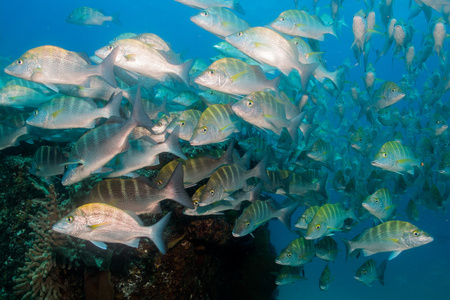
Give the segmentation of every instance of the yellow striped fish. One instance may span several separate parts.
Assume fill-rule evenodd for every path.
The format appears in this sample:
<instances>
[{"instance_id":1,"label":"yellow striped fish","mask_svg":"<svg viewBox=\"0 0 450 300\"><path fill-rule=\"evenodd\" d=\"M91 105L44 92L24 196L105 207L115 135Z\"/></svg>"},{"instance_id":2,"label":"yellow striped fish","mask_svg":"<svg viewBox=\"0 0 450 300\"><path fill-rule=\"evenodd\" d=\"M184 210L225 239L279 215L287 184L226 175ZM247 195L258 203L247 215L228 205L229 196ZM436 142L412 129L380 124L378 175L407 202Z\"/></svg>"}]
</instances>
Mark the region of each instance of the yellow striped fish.
<instances>
[{"instance_id":1,"label":"yellow striped fish","mask_svg":"<svg viewBox=\"0 0 450 300\"><path fill-rule=\"evenodd\" d=\"M296 228L305 229L309 228L308 227L308 224L311 222L319 208L321 207L319 206L312 206L305 210L305 211L299 218L296 222L295 225Z\"/></svg>"},{"instance_id":2,"label":"yellow striped fish","mask_svg":"<svg viewBox=\"0 0 450 300\"><path fill-rule=\"evenodd\" d=\"M385 260L381 263L379 267L377 269L376 263L374 259L369 259L360 266L357 270L355 274L354 278L360 282L366 285L371 286L371 283L376 280L379 280L382 285L384 285L384 274L387 262L387 260Z\"/></svg>"},{"instance_id":3,"label":"yellow striped fish","mask_svg":"<svg viewBox=\"0 0 450 300\"><path fill-rule=\"evenodd\" d=\"M372 161L372 165L388 171L394 172L402 175L406 172L414 175L414 167L419 166L419 161L409 147L403 145L398 141L389 141L383 145L375 156L374 160Z\"/></svg>"},{"instance_id":4,"label":"yellow striped fish","mask_svg":"<svg viewBox=\"0 0 450 300\"><path fill-rule=\"evenodd\" d=\"M315 254L314 242L312 240L308 240L303 237L299 237L293 241L284 249L276 259L276 263L281 265L298 266L303 265L312 260Z\"/></svg>"},{"instance_id":5,"label":"yellow striped fish","mask_svg":"<svg viewBox=\"0 0 450 300\"><path fill-rule=\"evenodd\" d=\"M384 188L378 190L374 193L366 198L362 204L363 207L368 210L371 214L377 218L382 222L384 222L390 219L394 213L396 209L397 205L393 203L393 200L390 193L388 189Z\"/></svg>"}]
</instances>

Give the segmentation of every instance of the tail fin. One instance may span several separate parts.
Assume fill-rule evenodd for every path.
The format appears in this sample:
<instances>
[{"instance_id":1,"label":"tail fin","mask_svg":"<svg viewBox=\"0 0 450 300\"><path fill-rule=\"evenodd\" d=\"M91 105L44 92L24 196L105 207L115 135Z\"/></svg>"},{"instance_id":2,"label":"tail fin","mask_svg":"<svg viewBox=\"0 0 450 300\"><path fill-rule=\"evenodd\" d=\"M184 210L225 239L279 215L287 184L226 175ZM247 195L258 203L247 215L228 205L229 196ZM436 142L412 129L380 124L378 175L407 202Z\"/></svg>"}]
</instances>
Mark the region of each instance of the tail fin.
<instances>
[{"instance_id":1,"label":"tail fin","mask_svg":"<svg viewBox=\"0 0 450 300\"><path fill-rule=\"evenodd\" d=\"M300 75L301 79L302 90L306 92L307 90L308 84L311 77L313 73L319 65L319 63L303 64L300 61L299 63L299 67L296 68Z\"/></svg>"},{"instance_id":2,"label":"tail fin","mask_svg":"<svg viewBox=\"0 0 450 300\"><path fill-rule=\"evenodd\" d=\"M306 112L302 112L295 117L289 120L289 124L287 129L289 133L294 144L297 144L298 138L298 129L305 116Z\"/></svg>"},{"instance_id":3,"label":"tail fin","mask_svg":"<svg viewBox=\"0 0 450 300\"><path fill-rule=\"evenodd\" d=\"M132 114L130 119L131 119L134 124L136 124L136 126L145 127L150 130L154 126L153 121L150 120L148 116L145 112L142 102L141 93L140 88L138 88L133 104L133 109ZM122 92L118 94L122 95Z\"/></svg>"},{"instance_id":4,"label":"tail fin","mask_svg":"<svg viewBox=\"0 0 450 300\"><path fill-rule=\"evenodd\" d=\"M271 80L270 79L271 88L276 94L277 97L281 96L280 95L279 86L281 78L281 76L277 76L277 77Z\"/></svg>"},{"instance_id":5,"label":"tail fin","mask_svg":"<svg viewBox=\"0 0 450 300\"><path fill-rule=\"evenodd\" d=\"M183 152L181 146L179 142L179 135L180 127L178 124L172 132L168 137L164 143L165 145L166 151L164 152L168 152L173 154L183 159L183 160L187 160L187 158Z\"/></svg>"},{"instance_id":6,"label":"tail fin","mask_svg":"<svg viewBox=\"0 0 450 300\"><path fill-rule=\"evenodd\" d=\"M243 15L245 15L246 14L242 7L241 6L239 2L239 0L234 0L233 6L231 8L236 11Z\"/></svg>"},{"instance_id":7,"label":"tail fin","mask_svg":"<svg viewBox=\"0 0 450 300\"><path fill-rule=\"evenodd\" d=\"M149 227L148 228L148 236L155 244L161 253L165 254L166 252L166 246L163 240L163 238L162 234L170 219L172 212L167 213L162 219L155 224Z\"/></svg>"},{"instance_id":8,"label":"tail fin","mask_svg":"<svg viewBox=\"0 0 450 300\"><path fill-rule=\"evenodd\" d=\"M104 108L101 109L105 112L105 113L104 117L107 118L114 116L121 117L120 112L122 97L123 93L120 93L116 95L117 96L112 95L110 100Z\"/></svg>"},{"instance_id":9,"label":"tail fin","mask_svg":"<svg viewBox=\"0 0 450 300\"><path fill-rule=\"evenodd\" d=\"M291 217L292 215L299 205L299 203L300 202L296 201L295 202L288 206L283 208L278 212L280 212L280 216L278 216L278 218L289 231L290 229L291 221Z\"/></svg>"},{"instance_id":10,"label":"tail fin","mask_svg":"<svg viewBox=\"0 0 450 300\"><path fill-rule=\"evenodd\" d=\"M381 284L384 286L384 275L387 263L387 260L384 260L379 267L377 271L377 277Z\"/></svg>"},{"instance_id":11,"label":"tail fin","mask_svg":"<svg viewBox=\"0 0 450 300\"><path fill-rule=\"evenodd\" d=\"M101 64L97 66L98 68L98 75L101 77L112 86L112 87L117 88L117 83L114 74L113 69L115 61L119 51L119 47L115 47L111 53L103 60Z\"/></svg>"},{"instance_id":12,"label":"tail fin","mask_svg":"<svg viewBox=\"0 0 450 300\"><path fill-rule=\"evenodd\" d=\"M225 153L220 159L221 165L224 165L233 164L233 154L235 141L233 139L229 145Z\"/></svg>"},{"instance_id":13,"label":"tail fin","mask_svg":"<svg viewBox=\"0 0 450 300\"><path fill-rule=\"evenodd\" d=\"M194 62L195 61L191 59L182 64L178 65L177 75L189 88L190 85L190 80L189 73L192 66Z\"/></svg>"},{"instance_id":14,"label":"tail fin","mask_svg":"<svg viewBox=\"0 0 450 300\"><path fill-rule=\"evenodd\" d=\"M318 128L320 126L317 124L313 124L301 123L300 126L300 130L302 131L305 141L305 145L307 145L312 132Z\"/></svg>"},{"instance_id":15,"label":"tail fin","mask_svg":"<svg viewBox=\"0 0 450 300\"><path fill-rule=\"evenodd\" d=\"M270 182L269 178L268 178L266 170L269 158L268 155L264 155L266 156L257 164L253 170L256 172L255 176L259 178L264 182L269 184Z\"/></svg>"},{"instance_id":16,"label":"tail fin","mask_svg":"<svg viewBox=\"0 0 450 300\"><path fill-rule=\"evenodd\" d=\"M318 187L317 192L322 195L325 199L328 199L328 196L326 190L326 185L328 174L328 173L321 177L318 183Z\"/></svg>"},{"instance_id":17,"label":"tail fin","mask_svg":"<svg viewBox=\"0 0 450 300\"><path fill-rule=\"evenodd\" d=\"M116 24L120 26L122 26L122 24L120 20L119 21L120 12L118 12L114 13L111 17L112 18L111 21Z\"/></svg>"},{"instance_id":18,"label":"tail fin","mask_svg":"<svg viewBox=\"0 0 450 300\"><path fill-rule=\"evenodd\" d=\"M179 162L175 168L169 180L163 189L168 192L166 194L168 199L171 199L189 208L194 209L194 206L191 199L184 188L184 182L183 184L184 176L183 167L183 163Z\"/></svg>"},{"instance_id":19,"label":"tail fin","mask_svg":"<svg viewBox=\"0 0 450 300\"><path fill-rule=\"evenodd\" d=\"M331 72L328 78L330 79L338 90L341 90L342 86L342 82L340 79L345 71L345 68L339 68L339 69L333 72Z\"/></svg>"}]
</instances>

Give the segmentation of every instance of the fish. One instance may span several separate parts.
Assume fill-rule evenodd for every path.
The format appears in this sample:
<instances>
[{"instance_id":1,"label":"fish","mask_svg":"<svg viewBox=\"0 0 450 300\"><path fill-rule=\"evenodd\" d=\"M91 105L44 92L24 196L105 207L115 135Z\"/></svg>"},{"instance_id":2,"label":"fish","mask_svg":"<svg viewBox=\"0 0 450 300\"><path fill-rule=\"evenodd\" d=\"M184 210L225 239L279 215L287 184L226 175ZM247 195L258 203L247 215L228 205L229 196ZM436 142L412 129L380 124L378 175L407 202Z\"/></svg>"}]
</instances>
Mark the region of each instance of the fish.
<instances>
[{"instance_id":1,"label":"fish","mask_svg":"<svg viewBox=\"0 0 450 300\"><path fill-rule=\"evenodd\" d=\"M252 27L250 28L230 35L225 38L226 41L247 55L259 62L278 68L284 75L288 76L293 69L296 69L301 77L302 89L305 90L314 71L318 67L317 63L303 65L299 60L297 48L278 33L268 28L262 27Z\"/></svg>"},{"instance_id":2,"label":"fish","mask_svg":"<svg viewBox=\"0 0 450 300\"><path fill-rule=\"evenodd\" d=\"M295 144L298 138L297 136L298 129L306 113L302 113L293 118L288 120L285 113L284 104L279 100L267 92L260 91L258 92L254 92L248 95L234 104L231 107L235 114L247 122L260 128L271 130L280 136L283 128L287 129Z\"/></svg>"},{"instance_id":3,"label":"fish","mask_svg":"<svg viewBox=\"0 0 450 300\"><path fill-rule=\"evenodd\" d=\"M326 236L325 236L315 244L316 256L328 262L334 262L336 259L338 252L338 247L336 241L331 238L332 237Z\"/></svg>"},{"instance_id":4,"label":"fish","mask_svg":"<svg viewBox=\"0 0 450 300\"><path fill-rule=\"evenodd\" d=\"M250 25L244 20L235 15L234 13L227 9L223 7L214 6L216 7L210 7L191 17L190 20L197 25L202 28L214 34L220 38L224 38L229 35L234 33L240 31L250 28Z\"/></svg>"},{"instance_id":5,"label":"fish","mask_svg":"<svg viewBox=\"0 0 450 300\"><path fill-rule=\"evenodd\" d=\"M229 8L238 12L244 15L245 13L243 9L240 4L240 0L174 0L187 6L199 9L206 9L212 7L222 7Z\"/></svg>"},{"instance_id":6,"label":"fish","mask_svg":"<svg viewBox=\"0 0 450 300\"><path fill-rule=\"evenodd\" d=\"M321 139L317 139L319 140L315 141L309 151L307 151L306 155L310 158L316 161L324 163L332 161L334 157L334 152L331 144L326 142Z\"/></svg>"},{"instance_id":7,"label":"fish","mask_svg":"<svg viewBox=\"0 0 450 300\"><path fill-rule=\"evenodd\" d=\"M109 118L112 116L120 117L120 110L122 97L112 97L112 100L105 106L100 108L92 101L88 99L83 99L67 96L60 97L56 97L40 105L27 120L27 124L33 126L41 128L54 129L81 128L95 128L95 121L100 118Z\"/></svg>"},{"instance_id":8,"label":"fish","mask_svg":"<svg viewBox=\"0 0 450 300\"><path fill-rule=\"evenodd\" d=\"M375 156L373 161L370 163L374 166L388 171L397 173L403 175L407 173L414 175L414 167L419 166L420 164L419 159L417 159L412 151L408 146L404 146L400 141L396 140L387 142L382 146Z\"/></svg>"},{"instance_id":9,"label":"fish","mask_svg":"<svg viewBox=\"0 0 450 300\"><path fill-rule=\"evenodd\" d=\"M319 178L312 177L309 173L306 172L301 174L293 173L288 187L286 191L282 190L278 190L277 193L280 194L298 195L302 196L306 195L310 192L316 192L326 199L328 198L326 189L326 185L328 174L326 174Z\"/></svg>"},{"instance_id":10,"label":"fish","mask_svg":"<svg viewBox=\"0 0 450 300\"><path fill-rule=\"evenodd\" d=\"M0 150L2 150L11 147L18 146L21 140L23 140L27 135L29 131L29 127L25 125L19 128L16 127L12 124L8 122L2 122L4 123L0 123Z\"/></svg>"},{"instance_id":11,"label":"fish","mask_svg":"<svg viewBox=\"0 0 450 300\"><path fill-rule=\"evenodd\" d=\"M154 242L159 251L164 254L166 253L166 247L163 239L162 234L170 219L171 211L167 214L159 221L154 225L146 227L142 225L142 222L137 215L130 212L126 212L108 204L98 203L91 203L80 206L55 223L52 227L53 231L90 241L99 248L104 249L108 248L105 242L110 243L120 243L131 247L138 248L140 237L147 237Z\"/></svg>"},{"instance_id":12,"label":"fish","mask_svg":"<svg viewBox=\"0 0 450 300\"><path fill-rule=\"evenodd\" d=\"M238 123L239 121L229 105L216 104L208 107L202 114L195 128L190 141L190 146L198 146L222 142L226 140L236 131L238 131Z\"/></svg>"},{"instance_id":13,"label":"fish","mask_svg":"<svg viewBox=\"0 0 450 300\"><path fill-rule=\"evenodd\" d=\"M312 240L308 240L303 237L299 237L291 242L287 247L282 250L280 254L276 259L276 263L281 265L296 266L300 266L305 264L311 261L315 255L315 251L314 244Z\"/></svg>"},{"instance_id":14,"label":"fish","mask_svg":"<svg viewBox=\"0 0 450 300\"><path fill-rule=\"evenodd\" d=\"M378 190L374 193L366 198L362 204L362 206L370 212L373 216L377 218L382 222L389 220L393 215L398 205L394 203L390 193L388 189L384 188Z\"/></svg>"},{"instance_id":15,"label":"fish","mask_svg":"<svg viewBox=\"0 0 450 300\"><path fill-rule=\"evenodd\" d=\"M386 81L380 88L375 91L369 102L363 103L360 112L359 117L361 117L363 113L367 114L370 110L374 112L378 111L394 104L404 98L406 94L400 89L396 83L390 81Z\"/></svg>"},{"instance_id":16,"label":"fish","mask_svg":"<svg viewBox=\"0 0 450 300\"><path fill-rule=\"evenodd\" d=\"M268 221L273 218L278 218L286 227L286 228L290 229L290 218L298 206L299 204L298 202L290 203L285 206L281 208L275 208L274 203L269 200L264 201L256 201L246 208L244 210L237 220L233 229L232 234L235 237L241 237L252 233L256 229L260 226L264 224Z\"/></svg>"},{"instance_id":17,"label":"fish","mask_svg":"<svg viewBox=\"0 0 450 300\"><path fill-rule=\"evenodd\" d=\"M58 93L58 89L54 84L70 84L84 86L88 86L90 76L97 75L103 78L113 87L118 87L113 72L114 62L119 51L112 51L107 55L103 56L104 60L101 64L95 66L91 65L90 60L83 54L71 51L56 46L46 45L35 48L29 50L18 59L9 65L4 69L5 73L20 78L43 84Z\"/></svg>"},{"instance_id":18,"label":"fish","mask_svg":"<svg viewBox=\"0 0 450 300\"><path fill-rule=\"evenodd\" d=\"M411 198L407 205L405 210L406 212L406 214L409 220L412 221L417 222L419 219L419 212L415 203Z\"/></svg>"},{"instance_id":19,"label":"fish","mask_svg":"<svg viewBox=\"0 0 450 300\"><path fill-rule=\"evenodd\" d=\"M36 176L41 177L45 177L47 178L53 176L60 175L64 173L64 165L68 160L67 155L63 154L58 146L54 147L45 145L38 148L33 156L32 162L31 164L30 173Z\"/></svg>"},{"instance_id":20,"label":"fish","mask_svg":"<svg viewBox=\"0 0 450 300\"><path fill-rule=\"evenodd\" d=\"M216 91L234 95L247 95L253 92L268 89L270 89L278 93L279 78L268 80L260 66L248 64L238 59L229 57L220 59L214 62L204 71L193 80L197 84Z\"/></svg>"},{"instance_id":21,"label":"fish","mask_svg":"<svg viewBox=\"0 0 450 300\"><path fill-rule=\"evenodd\" d=\"M38 90L20 85L4 85L0 90L0 106L7 106L22 109L32 107L37 107L45 102L50 100L52 96L47 95L43 93Z\"/></svg>"},{"instance_id":22,"label":"fish","mask_svg":"<svg viewBox=\"0 0 450 300\"><path fill-rule=\"evenodd\" d=\"M174 130L175 127L179 126L179 137L181 140L190 141L194 132L194 130L198 123L201 117L202 111L194 109L190 109L184 111L167 126L166 130L170 133Z\"/></svg>"},{"instance_id":23,"label":"fish","mask_svg":"<svg viewBox=\"0 0 450 300\"><path fill-rule=\"evenodd\" d=\"M199 205L204 206L219 200L223 200L233 192L246 186L246 180L253 177L259 177L263 182L268 182L266 170L268 159L266 156L265 159L261 160L253 169L247 170L242 166L240 162L235 162L234 164L221 166L212 174L205 187L200 199Z\"/></svg>"},{"instance_id":24,"label":"fish","mask_svg":"<svg viewBox=\"0 0 450 300\"><path fill-rule=\"evenodd\" d=\"M119 14L117 13L111 16L106 16L101 10L88 7L78 7L67 17L66 22L68 23L88 26L92 25L103 26L105 21L110 21L118 25L122 25L119 19Z\"/></svg>"},{"instance_id":25,"label":"fish","mask_svg":"<svg viewBox=\"0 0 450 300\"><path fill-rule=\"evenodd\" d=\"M369 151L370 151L372 147L372 143L370 141L370 137L366 133L363 127L359 127L355 133L351 135L351 137L350 142L351 142L350 146L357 151L363 154L363 155L367 155Z\"/></svg>"},{"instance_id":26,"label":"fish","mask_svg":"<svg viewBox=\"0 0 450 300\"><path fill-rule=\"evenodd\" d=\"M312 206L308 208L305 211L298 219L295 223L295 228L303 229L307 229L308 227L308 225L312 220L317 211L320 207L321 206Z\"/></svg>"},{"instance_id":27,"label":"fish","mask_svg":"<svg viewBox=\"0 0 450 300\"><path fill-rule=\"evenodd\" d=\"M301 10L288 10L281 13L270 25L271 27L280 32L288 35L314 39L321 41L324 41L324 34L330 34L337 37L336 28L332 25L325 25L323 21L319 17L315 15L310 15L307 11Z\"/></svg>"},{"instance_id":28,"label":"fish","mask_svg":"<svg viewBox=\"0 0 450 300\"><path fill-rule=\"evenodd\" d=\"M319 287L322 291L326 291L328 290L332 280L334 279L334 275L333 278L329 269L328 264L327 264L322 272L320 277L319 280Z\"/></svg>"},{"instance_id":29,"label":"fish","mask_svg":"<svg viewBox=\"0 0 450 300\"><path fill-rule=\"evenodd\" d=\"M162 200L169 199L175 201L188 208L195 208L189 196L186 192L182 183L183 173L181 165L174 170L166 184L160 188L156 186L144 177L140 177L132 179L126 179L118 178L102 180L95 185L90 192L85 203L105 203L126 211L132 211L138 215L149 213L154 214L162 212L159 205Z\"/></svg>"},{"instance_id":30,"label":"fish","mask_svg":"<svg viewBox=\"0 0 450 300\"><path fill-rule=\"evenodd\" d=\"M368 256L382 252L391 252L389 259L390 260L396 257L403 251L427 244L433 241L433 237L409 222L396 220L384 222L375 227L369 228L352 240L348 240L342 239L347 249L347 256L356 250L361 249L364 256Z\"/></svg>"},{"instance_id":31,"label":"fish","mask_svg":"<svg viewBox=\"0 0 450 300\"><path fill-rule=\"evenodd\" d=\"M360 266L356 271L354 278L360 282L371 287L373 281L378 280L384 286L384 275L387 263L387 259L383 261L377 269L376 263L374 259L369 259Z\"/></svg>"},{"instance_id":32,"label":"fish","mask_svg":"<svg viewBox=\"0 0 450 300\"><path fill-rule=\"evenodd\" d=\"M283 285L287 284L294 283L299 280L303 279L307 279L305 277L305 272L303 266L294 267L290 266L282 266L282 267L276 278L275 283L278 285Z\"/></svg>"},{"instance_id":33,"label":"fish","mask_svg":"<svg viewBox=\"0 0 450 300\"><path fill-rule=\"evenodd\" d=\"M320 207L309 224L307 230L305 238L308 239L316 239L328 235L332 235L332 233L336 231L340 231L344 224L345 219L350 218L357 219L352 209L346 210L345 209L342 203L338 203L334 204L327 203Z\"/></svg>"},{"instance_id":34,"label":"fish","mask_svg":"<svg viewBox=\"0 0 450 300\"><path fill-rule=\"evenodd\" d=\"M155 79L164 83L169 75L174 75L189 87L190 85L189 71L194 61L193 60L189 60L182 64L174 64L168 61L166 52L157 50L141 41L133 38L129 39L124 39L116 41L95 51L95 55L101 58L105 58L112 53L117 53L114 61L114 65L122 68L128 71L136 73L143 76Z\"/></svg>"},{"instance_id":35,"label":"fish","mask_svg":"<svg viewBox=\"0 0 450 300\"><path fill-rule=\"evenodd\" d=\"M211 89L199 93L199 95L206 106L210 106L214 104L221 104L230 105L230 106L235 103L235 99L230 95L226 93L219 92L212 89Z\"/></svg>"},{"instance_id":36,"label":"fish","mask_svg":"<svg viewBox=\"0 0 450 300\"><path fill-rule=\"evenodd\" d=\"M65 187L89 177L94 172L98 171L116 155L130 148L128 140L128 136L134 128L138 126L151 127L153 123L148 118L143 109L141 98L140 91L138 88L138 92L134 101L133 112L131 117L123 123L107 123L89 131L82 136L75 144L69 156L68 167L62 179L62 183ZM122 97L121 92L115 97Z\"/></svg>"},{"instance_id":37,"label":"fish","mask_svg":"<svg viewBox=\"0 0 450 300\"><path fill-rule=\"evenodd\" d=\"M450 176L450 152L446 152L442 154L442 158L439 164L438 169L439 167L438 172L446 176Z\"/></svg>"}]
</instances>

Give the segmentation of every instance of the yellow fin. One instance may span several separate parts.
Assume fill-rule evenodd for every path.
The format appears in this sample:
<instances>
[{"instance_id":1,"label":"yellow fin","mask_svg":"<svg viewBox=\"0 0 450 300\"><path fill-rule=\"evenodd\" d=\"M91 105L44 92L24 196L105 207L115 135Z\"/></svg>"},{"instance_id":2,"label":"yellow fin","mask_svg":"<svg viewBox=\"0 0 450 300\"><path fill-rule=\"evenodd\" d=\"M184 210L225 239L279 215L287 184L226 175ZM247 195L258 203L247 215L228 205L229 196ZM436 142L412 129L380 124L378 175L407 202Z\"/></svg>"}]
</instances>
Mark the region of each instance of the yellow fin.
<instances>
[{"instance_id":1,"label":"yellow fin","mask_svg":"<svg viewBox=\"0 0 450 300\"><path fill-rule=\"evenodd\" d=\"M255 47L259 47L264 46L267 44L263 43L255 42L254 45Z\"/></svg>"},{"instance_id":2,"label":"yellow fin","mask_svg":"<svg viewBox=\"0 0 450 300\"><path fill-rule=\"evenodd\" d=\"M232 81L234 82L240 78L241 77L249 71L245 70L243 71L242 71L236 74L231 77Z\"/></svg>"},{"instance_id":3,"label":"yellow fin","mask_svg":"<svg viewBox=\"0 0 450 300\"><path fill-rule=\"evenodd\" d=\"M52 117L55 118L65 109L63 108L60 109L56 111L51 114Z\"/></svg>"},{"instance_id":4,"label":"yellow fin","mask_svg":"<svg viewBox=\"0 0 450 300\"><path fill-rule=\"evenodd\" d=\"M233 23L231 22L221 22L222 26L227 27L233 25Z\"/></svg>"},{"instance_id":5,"label":"yellow fin","mask_svg":"<svg viewBox=\"0 0 450 300\"><path fill-rule=\"evenodd\" d=\"M129 55L125 55L125 58L129 61L135 61L137 55L135 54L127 54Z\"/></svg>"},{"instance_id":6,"label":"yellow fin","mask_svg":"<svg viewBox=\"0 0 450 300\"><path fill-rule=\"evenodd\" d=\"M395 243L397 243L401 240L400 239L396 238L388 238L387 240L391 241Z\"/></svg>"},{"instance_id":7,"label":"yellow fin","mask_svg":"<svg viewBox=\"0 0 450 300\"><path fill-rule=\"evenodd\" d=\"M306 24L300 23L296 23L295 26L298 27L302 27L306 26Z\"/></svg>"},{"instance_id":8,"label":"yellow fin","mask_svg":"<svg viewBox=\"0 0 450 300\"><path fill-rule=\"evenodd\" d=\"M105 225L108 225L109 223L110 222L106 222L97 224L91 225L88 226L88 227L93 230Z\"/></svg>"}]
</instances>

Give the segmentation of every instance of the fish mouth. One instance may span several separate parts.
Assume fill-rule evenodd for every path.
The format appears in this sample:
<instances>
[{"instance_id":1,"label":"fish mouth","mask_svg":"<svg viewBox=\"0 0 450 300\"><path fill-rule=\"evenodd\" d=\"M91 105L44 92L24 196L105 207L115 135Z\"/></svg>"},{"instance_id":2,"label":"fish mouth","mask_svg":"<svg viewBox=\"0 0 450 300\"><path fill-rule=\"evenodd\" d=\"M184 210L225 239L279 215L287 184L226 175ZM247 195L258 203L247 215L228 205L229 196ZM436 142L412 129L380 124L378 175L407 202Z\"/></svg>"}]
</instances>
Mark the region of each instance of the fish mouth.
<instances>
[{"instance_id":1,"label":"fish mouth","mask_svg":"<svg viewBox=\"0 0 450 300\"><path fill-rule=\"evenodd\" d=\"M9 67L8 65L5 69L4 67L4 72L9 75L13 75L14 76L13 72L10 70L9 71Z\"/></svg>"},{"instance_id":2,"label":"fish mouth","mask_svg":"<svg viewBox=\"0 0 450 300\"><path fill-rule=\"evenodd\" d=\"M241 237L241 235L237 233L233 232L232 233L233 237Z\"/></svg>"},{"instance_id":3,"label":"fish mouth","mask_svg":"<svg viewBox=\"0 0 450 300\"><path fill-rule=\"evenodd\" d=\"M375 161L373 161L370 163L374 166L379 166L379 163Z\"/></svg>"}]
</instances>

